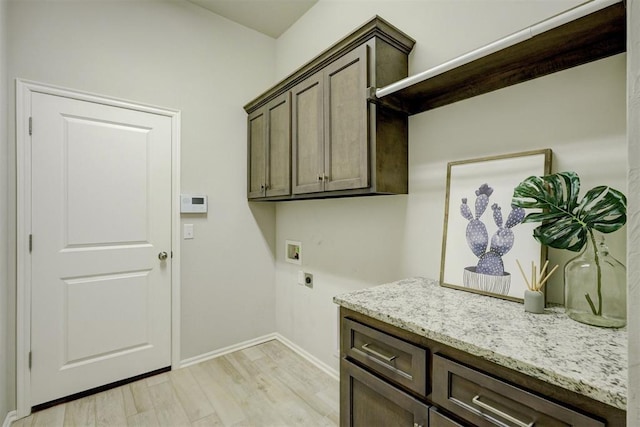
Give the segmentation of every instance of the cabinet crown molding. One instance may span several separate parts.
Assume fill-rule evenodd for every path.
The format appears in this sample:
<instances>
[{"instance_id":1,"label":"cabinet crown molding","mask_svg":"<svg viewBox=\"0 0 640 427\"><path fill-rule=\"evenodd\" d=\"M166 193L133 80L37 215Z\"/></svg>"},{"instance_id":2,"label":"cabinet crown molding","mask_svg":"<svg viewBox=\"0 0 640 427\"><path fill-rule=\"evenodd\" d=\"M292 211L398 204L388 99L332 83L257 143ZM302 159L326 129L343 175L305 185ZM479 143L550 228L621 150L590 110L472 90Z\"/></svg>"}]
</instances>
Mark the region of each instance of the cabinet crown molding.
<instances>
[{"instance_id":1,"label":"cabinet crown molding","mask_svg":"<svg viewBox=\"0 0 640 427\"><path fill-rule=\"evenodd\" d=\"M269 102L283 92L290 89L297 84L335 60L370 39L375 37L387 43L402 52L408 55L415 44L415 40L379 16L376 15L346 36L335 43L272 87L245 105L244 109L249 114Z\"/></svg>"}]
</instances>

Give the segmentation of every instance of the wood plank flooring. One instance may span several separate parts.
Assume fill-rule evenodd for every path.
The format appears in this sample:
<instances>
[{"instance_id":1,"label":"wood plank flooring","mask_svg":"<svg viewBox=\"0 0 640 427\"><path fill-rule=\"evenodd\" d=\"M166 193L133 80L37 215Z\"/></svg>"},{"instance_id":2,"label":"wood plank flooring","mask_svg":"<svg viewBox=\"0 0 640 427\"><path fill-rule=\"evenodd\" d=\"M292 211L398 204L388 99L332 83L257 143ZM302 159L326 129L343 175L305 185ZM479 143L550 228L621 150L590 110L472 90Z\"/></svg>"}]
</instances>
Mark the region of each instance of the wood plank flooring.
<instances>
[{"instance_id":1,"label":"wood plank flooring","mask_svg":"<svg viewBox=\"0 0 640 427\"><path fill-rule=\"evenodd\" d=\"M339 422L339 383L277 340L274 340L185 368L165 373L37 412L14 423L11 427L110 426L192 426L196 427L217 426L337 426Z\"/></svg>"}]
</instances>

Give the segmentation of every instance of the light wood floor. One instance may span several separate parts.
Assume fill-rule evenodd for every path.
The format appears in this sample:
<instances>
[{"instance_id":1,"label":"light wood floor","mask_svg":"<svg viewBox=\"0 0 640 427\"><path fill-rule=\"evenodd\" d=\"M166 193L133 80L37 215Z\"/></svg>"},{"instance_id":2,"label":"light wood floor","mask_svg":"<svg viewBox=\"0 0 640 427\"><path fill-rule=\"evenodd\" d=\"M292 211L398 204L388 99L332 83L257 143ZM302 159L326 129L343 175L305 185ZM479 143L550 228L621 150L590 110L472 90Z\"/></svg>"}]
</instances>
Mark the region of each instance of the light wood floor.
<instances>
[{"instance_id":1,"label":"light wood floor","mask_svg":"<svg viewBox=\"0 0 640 427\"><path fill-rule=\"evenodd\" d=\"M329 376L278 341L274 340L189 367L165 373L35 413L14 423L11 427L46 426L195 426L338 426L339 388L338 381Z\"/></svg>"}]
</instances>

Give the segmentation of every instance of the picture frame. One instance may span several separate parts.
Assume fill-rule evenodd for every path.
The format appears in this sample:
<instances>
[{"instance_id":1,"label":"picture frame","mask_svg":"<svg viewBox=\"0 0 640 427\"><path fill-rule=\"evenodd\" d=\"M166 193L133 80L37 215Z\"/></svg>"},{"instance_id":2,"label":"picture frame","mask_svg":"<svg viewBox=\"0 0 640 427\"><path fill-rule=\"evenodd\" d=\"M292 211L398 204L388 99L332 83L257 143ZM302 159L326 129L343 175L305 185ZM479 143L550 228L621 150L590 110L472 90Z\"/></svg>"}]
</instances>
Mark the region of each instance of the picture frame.
<instances>
[{"instance_id":1,"label":"picture frame","mask_svg":"<svg viewBox=\"0 0 640 427\"><path fill-rule=\"evenodd\" d=\"M522 302L527 285L518 268L516 260L523 265L542 265L547 257L546 246L542 245L533 238L533 230L538 224L523 224L522 220L526 214L521 208L511 208L511 202L514 188L529 176L542 176L551 173L552 149L531 151L450 162L447 166L445 209L440 276L440 285L515 301Z\"/></svg>"}]
</instances>

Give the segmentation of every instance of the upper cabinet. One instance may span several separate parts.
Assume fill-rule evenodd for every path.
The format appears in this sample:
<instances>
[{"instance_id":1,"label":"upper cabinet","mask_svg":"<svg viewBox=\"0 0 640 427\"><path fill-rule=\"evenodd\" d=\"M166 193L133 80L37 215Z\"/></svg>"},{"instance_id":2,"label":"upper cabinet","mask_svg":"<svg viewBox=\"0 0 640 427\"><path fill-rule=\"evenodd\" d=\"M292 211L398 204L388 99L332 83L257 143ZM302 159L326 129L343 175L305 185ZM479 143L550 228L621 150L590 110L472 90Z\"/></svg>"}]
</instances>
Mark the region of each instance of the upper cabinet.
<instances>
[{"instance_id":1,"label":"upper cabinet","mask_svg":"<svg viewBox=\"0 0 640 427\"><path fill-rule=\"evenodd\" d=\"M408 73L408 55L415 42L409 37L376 16L281 82L245 106L248 116L248 198L258 200L280 200L382 194L406 194L408 189L408 148L407 115L394 109L389 109L370 102L370 93L375 89L406 77Z\"/></svg>"}]
</instances>

